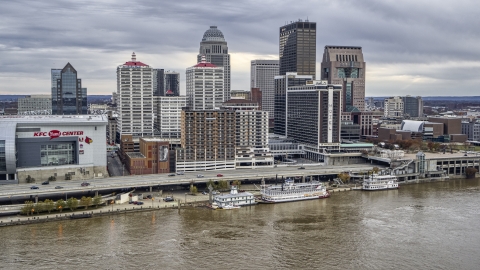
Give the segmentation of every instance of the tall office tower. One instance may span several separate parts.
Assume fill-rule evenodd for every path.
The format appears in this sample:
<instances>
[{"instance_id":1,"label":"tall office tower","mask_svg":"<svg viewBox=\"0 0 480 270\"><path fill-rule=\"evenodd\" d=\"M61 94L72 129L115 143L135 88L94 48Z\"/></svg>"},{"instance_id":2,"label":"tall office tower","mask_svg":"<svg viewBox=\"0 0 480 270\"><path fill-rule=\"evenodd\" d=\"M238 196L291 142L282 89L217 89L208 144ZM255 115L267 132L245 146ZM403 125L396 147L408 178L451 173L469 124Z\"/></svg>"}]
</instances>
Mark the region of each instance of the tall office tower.
<instances>
[{"instance_id":1,"label":"tall office tower","mask_svg":"<svg viewBox=\"0 0 480 270\"><path fill-rule=\"evenodd\" d=\"M322 63L321 64L321 80L327 80L329 84L341 84L343 89L342 98L342 103L343 111L348 112L361 111L365 111L365 78L366 64L365 64L361 47L347 46L325 46Z\"/></svg>"},{"instance_id":2,"label":"tall office tower","mask_svg":"<svg viewBox=\"0 0 480 270\"><path fill-rule=\"evenodd\" d=\"M314 80L316 77L316 22L302 21L300 20L289 24L279 28L279 75L284 75L288 72L295 72L299 75L310 75Z\"/></svg>"},{"instance_id":3,"label":"tall office tower","mask_svg":"<svg viewBox=\"0 0 480 270\"><path fill-rule=\"evenodd\" d=\"M155 125L159 131L162 138L180 138L181 128L181 116L182 108L186 106L186 96L166 96L164 97L157 97L157 108L156 121Z\"/></svg>"},{"instance_id":4,"label":"tall office tower","mask_svg":"<svg viewBox=\"0 0 480 270\"><path fill-rule=\"evenodd\" d=\"M140 137L153 135L154 116L153 109L153 80L152 76L153 70L150 66L136 60L136 56L133 52L131 60L117 67L118 120L118 129L119 137L126 134L130 134L134 137Z\"/></svg>"},{"instance_id":5,"label":"tall office tower","mask_svg":"<svg viewBox=\"0 0 480 270\"><path fill-rule=\"evenodd\" d=\"M164 83L165 95L168 96L179 96L180 94L180 74L177 72L171 71L168 71L164 72Z\"/></svg>"},{"instance_id":6,"label":"tall office tower","mask_svg":"<svg viewBox=\"0 0 480 270\"><path fill-rule=\"evenodd\" d=\"M402 118L404 115L404 104L402 98L397 96L398 97L392 97L385 99L384 104L384 117L391 118Z\"/></svg>"},{"instance_id":7,"label":"tall office tower","mask_svg":"<svg viewBox=\"0 0 480 270\"><path fill-rule=\"evenodd\" d=\"M206 110L219 108L225 100L224 95L224 71L223 67L218 67L212 63L206 62L205 57L202 57L202 60L197 65L187 68L186 73L186 84L187 102L190 109L197 110Z\"/></svg>"},{"instance_id":8,"label":"tall office tower","mask_svg":"<svg viewBox=\"0 0 480 270\"><path fill-rule=\"evenodd\" d=\"M165 83L164 79L165 79L164 73L164 69L153 69L152 73L153 81L153 95L156 96L165 96Z\"/></svg>"},{"instance_id":9,"label":"tall office tower","mask_svg":"<svg viewBox=\"0 0 480 270\"><path fill-rule=\"evenodd\" d=\"M341 108L341 85L335 85L327 84L327 81L308 81L305 85L288 87L287 90L287 127L288 137L292 138L299 142L312 146L316 149L327 148L340 142Z\"/></svg>"},{"instance_id":10,"label":"tall office tower","mask_svg":"<svg viewBox=\"0 0 480 270\"><path fill-rule=\"evenodd\" d=\"M274 78L279 75L279 60L251 60L251 88L259 88L261 92L261 106L262 110L267 111L270 119L274 119L275 93L275 89Z\"/></svg>"},{"instance_id":11,"label":"tall office tower","mask_svg":"<svg viewBox=\"0 0 480 270\"><path fill-rule=\"evenodd\" d=\"M275 76L275 97L274 112L275 116L274 133L278 135L288 136L287 121L287 105L288 93L287 91L288 87L307 85L306 84L307 81L312 81L313 77L310 75L299 75L294 72L289 72L285 75Z\"/></svg>"},{"instance_id":12,"label":"tall office tower","mask_svg":"<svg viewBox=\"0 0 480 270\"><path fill-rule=\"evenodd\" d=\"M69 62L63 69L51 69L52 83L52 115L64 115L87 114L87 88L81 88L81 79L77 78L77 72Z\"/></svg>"},{"instance_id":13,"label":"tall office tower","mask_svg":"<svg viewBox=\"0 0 480 270\"><path fill-rule=\"evenodd\" d=\"M418 96L417 97L413 97L409 95L403 97L402 98L404 105L404 114L405 116L414 117L422 117L423 115L423 102L422 97Z\"/></svg>"},{"instance_id":14,"label":"tall office tower","mask_svg":"<svg viewBox=\"0 0 480 270\"><path fill-rule=\"evenodd\" d=\"M223 67L224 76L223 74L224 86L223 88L224 94L223 93L224 101L230 100L231 80L230 55L228 52L228 47L223 34L220 30L217 29L217 26L211 26L204 34L200 45L199 53L197 57L197 62L201 62L202 56L205 56L206 61L213 64L218 67Z\"/></svg>"}]
</instances>

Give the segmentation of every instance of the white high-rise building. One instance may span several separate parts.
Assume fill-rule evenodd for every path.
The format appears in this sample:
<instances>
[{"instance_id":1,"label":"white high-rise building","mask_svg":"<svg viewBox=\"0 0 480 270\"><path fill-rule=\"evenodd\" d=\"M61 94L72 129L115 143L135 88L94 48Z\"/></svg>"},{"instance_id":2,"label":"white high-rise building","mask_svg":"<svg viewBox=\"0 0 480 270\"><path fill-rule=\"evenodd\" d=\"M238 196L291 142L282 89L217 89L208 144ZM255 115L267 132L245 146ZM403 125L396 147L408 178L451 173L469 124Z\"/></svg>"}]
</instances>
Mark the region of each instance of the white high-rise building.
<instances>
[{"instance_id":1,"label":"white high-rise building","mask_svg":"<svg viewBox=\"0 0 480 270\"><path fill-rule=\"evenodd\" d=\"M186 106L186 96L157 96L156 99L157 114L156 115L156 125L162 138L181 138L181 116L182 108Z\"/></svg>"},{"instance_id":2,"label":"white high-rise building","mask_svg":"<svg viewBox=\"0 0 480 270\"><path fill-rule=\"evenodd\" d=\"M279 75L279 60L251 60L251 88L259 88L262 94L262 102L261 107L263 111L268 111L270 119L274 119L275 93L275 82L274 78Z\"/></svg>"},{"instance_id":3,"label":"white high-rise building","mask_svg":"<svg viewBox=\"0 0 480 270\"><path fill-rule=\"evenodd\" d=\"M153 86L152 67L136 60L136 56L133 52L131 60L117 67L117 71L118 119L117 129L120 135L127 134L131 134L135 137L149 136L153 135L154 116L153 109Z\"/></svg>"},{"instance_id":4,"label":"white high-rise building","mask_svg":"<svg viewBox=\"0 0 480 270\"><path fill-rule=\"evenodd\" d=\"M213 64L218 67L223 67L224 77L223 75L224 83L224 95L224 101L230 100L231 83L230 66L230 55L228 52L228 48L227 43L222 32L215 26L211 26L204 34L202 40L200 44L199 54L197 56L197 62L200 62L203 56L205 56L206 61Z\"/></svg>"},{"instance_id":5,"label":"white high-rise building","mask_svg":"<svg viewBox=\"0 0 480 270\"><path fill-rule=\"evenodd\" d=\"M187 68L186 73L186 81L187 103L191 110L209 110L221 107L221 106L224 101L224 71L223 67L218 67L211 63L207 62L203 56L201 62L194 66Z\"/></svg>"},{"instance_id":6,"label":"white high-rise building","mask_svg":"<svg viewBox=\"0 0 480 270\"><path fill-rule=\"evenodd\" d=\"M384 117L391 118L399 118L403 117L404 109L404 103L402 99L403 98L396 96L398 97L392 97L385 99L384 104Z\"/></svg>"}]
</instances>

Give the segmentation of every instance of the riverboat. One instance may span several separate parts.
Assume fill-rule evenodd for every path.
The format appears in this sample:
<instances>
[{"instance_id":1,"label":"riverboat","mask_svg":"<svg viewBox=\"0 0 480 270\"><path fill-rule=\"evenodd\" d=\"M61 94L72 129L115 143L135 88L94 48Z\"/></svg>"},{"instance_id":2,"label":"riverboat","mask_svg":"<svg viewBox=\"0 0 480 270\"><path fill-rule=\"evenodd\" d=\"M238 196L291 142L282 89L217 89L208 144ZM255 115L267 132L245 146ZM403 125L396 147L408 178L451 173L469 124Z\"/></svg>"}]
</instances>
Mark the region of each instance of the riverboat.
<instances>
[{"instance_id":1,"label":"riverboat","mask_svg":"<svg viewBox=\"0 0 480 270\"><path fill-rule=\"evenodd\" d=\"M306 183L295 183L294 180L287 178L283 184L279 185L275 185L267 186L263 185L261 192L261 197L259 202L264 203L276 203L297 201L306 200L328 198L330 195L325 186L321 183L317 181L313 181Z\"/></svg>"},{"instance_id":2,"label":"riverboat","mask_svg":"<svg viewBox=\"0 0 480 270\"><path fill-rule=\"evenodd\" d=\"M372 191L376 190L397 189L399 188L398 181L397 177L394 175L386 175L372 174L368 178L364 180L362 187L363 190Z\"/></svg>"},{"instance_id":3,"label":"riverboat","mask_svg":"<svg viewBox=\"0 0 480 270\"><path fill-rule=\"evenodd\" d=\"M221 209L233 209L240 208L240 206L252 205L257 203L253 194L248 192L238 192L238 187L235 185L231 185L231 190L229 194L215 196L213 205L215 205Z\"/></svg>"}]
</instances>

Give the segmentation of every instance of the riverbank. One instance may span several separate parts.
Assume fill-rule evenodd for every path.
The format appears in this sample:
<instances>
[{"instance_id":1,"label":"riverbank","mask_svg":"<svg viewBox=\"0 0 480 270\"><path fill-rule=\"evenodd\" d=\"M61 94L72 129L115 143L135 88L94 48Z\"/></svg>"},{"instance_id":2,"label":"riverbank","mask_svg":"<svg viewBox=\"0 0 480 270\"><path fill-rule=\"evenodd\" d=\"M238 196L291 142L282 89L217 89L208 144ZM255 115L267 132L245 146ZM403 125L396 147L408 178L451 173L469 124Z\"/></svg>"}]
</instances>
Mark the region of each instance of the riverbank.
<instances>
[{"instance_id":1,"label":"riverbank","mask_svg":"<svg viewBox=\"0 0 480 270\"><path fill-rule=\"evenodd\" d=\"M116 204L108 205L93 209L82 210L66 213L58 213L42 214L34 216L27 216L21 215L0 217L0 227L5 226L24 225L49 222L67 220L77 218L81 218L81 216L89 216L87 218L92 218L96 217L114 215L161 210L166 209L179 209L189 207L206 207L208 201L194 201L185 203L178 201L168 203L159 201L155 202L147 202L152 200L139 200L145 203L143 205L127 204L129 203L121 204ZM150 203L150 205L146 204Z\"/></svg>"},{"instance_id":2,"label":"riverbank","mask_svg":"<svg viewBox=\"0 0 480 270\"><path fill-rule=\"evenodd\" d=\"M49 222L57 221L70 220L75 214L77 217L80 215L90 216L87 218L92 218L104 216L117 215L140 212L157 211L167 209L178 209L202 207L207 207L208 203L209 195L201 195L203 194L191 195L181 191L167 192L162 196L158 195L152 199L141 199L142 205L128 204L130 203L105 205L99 208L93 208L85 210L79 210L67 213L62 213L56 212L48 214L47 213L34 216L27 216L21 215L0 217L0 227L7 226L24 225ZM399 182L399 185L406 185L446 181L460 179L460 177L456 178L434 178L411 180ZM331 188L328 189L331 194L336 193L357 190L361 190L361 185L350 186ZM171 196L176 200L172 202L164 202L163 198L167 196ZM254 193L254 195L259 195L259 191L246 188L250 192Z\"/></svg>"}]
</instances>

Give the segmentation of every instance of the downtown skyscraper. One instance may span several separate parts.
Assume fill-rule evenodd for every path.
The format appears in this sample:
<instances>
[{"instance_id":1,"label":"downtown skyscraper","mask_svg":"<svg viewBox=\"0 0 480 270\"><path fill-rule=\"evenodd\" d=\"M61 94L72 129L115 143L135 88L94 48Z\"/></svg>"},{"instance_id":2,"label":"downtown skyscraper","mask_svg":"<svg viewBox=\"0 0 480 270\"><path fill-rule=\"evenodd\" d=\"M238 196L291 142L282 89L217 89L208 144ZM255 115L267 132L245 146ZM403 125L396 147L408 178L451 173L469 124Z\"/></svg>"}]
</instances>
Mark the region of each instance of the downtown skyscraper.
<instances>
[{"instance_id":1,"label":"downtown skyscraper","mask_svg":"<svg viewBox=\"0 0 480 270\"><path fill-rule=\"evenodd\" d=\"M321 80L327 80L329 84L337 84L342 85L343 92L342 95L342 106L344 112L352 112L365 111L365 71L366 65L363 56L362 48L357 46L325 46L322 63L321 64Z\"/></svg>"},{"instance_id":2,"label":"downtown skyscraper","mask_svg":"<svg viewBox=\"0 0 480 270\"><path fill-rule=\"evenodd\" d=\"M77 77L77 72L73 66L68 62L67 65L62 69L51 69L51 79L52 85L51 89L52 101L52 115L64 115L87 114L87 89L82 87L81 79Z\"/></svg>"},{"instance_id":3,"label":"downtown skyscraper","mask_svg":"<svg viewBox=\"0 0 480 270\"><path fill-rule=\"evenodd\" d=\"M295 72L299 75L310 75L314 80L316 77L316 23L312 22L299 20L299 21L288 24L279 28L279 75L284 75L288 72Z\"/></svg>"},{"instance_id":4,"label":"downtown skyscraper","mask_svg":"<svg viewBox=\"0 0 480 270\"><path fill-rule=\"evenodd\" d=\"M200 45L199 53L197 57L197 63L200 63L202 60L202 56L205 56L205 61L210 63L218 67L222 67L224 72L223 79L224 83L223 90L223 101L226 101L230 99L231 83L230 55L228 52L228 48L227 43L222 32L215 26L211 26L204 34Z\"/></svg>"},{"instance_id":5,"label":"downtown skyscraper","mask_svg":"<svg viewBox=\"0 0 480 270\"><path fill-rule=\"evenodd\" d=\"M251 60L251 74L250 76L251 88L259 88L261 92L261 106L262 110L267 111L269 115L269 119L274 119L275 95L275 84L274 79L279 73L279 60Z\"/></svg>"},{"instance_id":6,"label":"downtown skyscraper","mask_svg":"<svg viewBox=\"0 0 480 270\"><path fill-rule=\"evenodd\" d=\"M187 104L192 110L212 110L220 108L224 101L224 77L223 79L224 69L206 61L204 56L198 64L186 69L186 82Z\"/></svg>"},{"instance_id":7,"label":"downtown skyscraper","mask_svg":"<svg viewBox=\"0 0 480 270\"><path fill-rule=\"evenodd\" d=\"M117 128L119 135L130 134L136 137L150 136L153 135L154 120L153 105L153 68L148 65L136 60L136 56L133 52L132 59L117 67L117 82L118 108L118 121Z\"/></svg>"}]
</instances>

